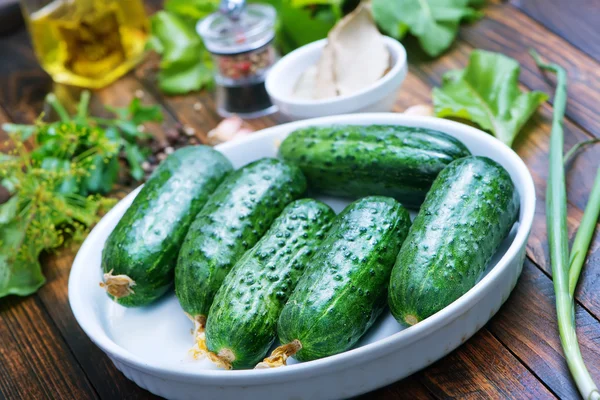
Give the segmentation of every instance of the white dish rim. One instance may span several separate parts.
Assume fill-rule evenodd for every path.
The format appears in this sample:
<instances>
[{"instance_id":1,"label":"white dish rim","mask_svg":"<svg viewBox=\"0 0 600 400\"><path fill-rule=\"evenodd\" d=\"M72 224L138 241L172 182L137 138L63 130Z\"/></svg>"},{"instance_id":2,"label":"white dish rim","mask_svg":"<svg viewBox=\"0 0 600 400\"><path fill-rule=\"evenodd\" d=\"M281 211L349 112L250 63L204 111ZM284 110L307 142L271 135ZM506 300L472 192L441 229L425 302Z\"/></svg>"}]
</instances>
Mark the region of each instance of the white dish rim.
<instances>
[{"instance_id":1,"label":"white dish rim","mask_svg":"<svg viewBox=\"0 0 600 400\"><path fill-rule=\"evenodd\" d=\"M152 364L124 349L109 338L106 332L96 332L87 321L91 318L85 314L84 305L76 301L78 285L74 284L85 271L81 268L73 268L69 278L69 301L76 320L90 339L111 357L132 367L162 378L169 377L177 381L200 383L205 380L212 385L257 385L273 382L284 382L301 377L310 377L321 373L325 369L329 372L340 367L348 368L348 364L355 365L361 363L365 356L371 359L376 359L395 350L396 345L406 346L423 336L446 325L461 315L485 295L503 269L510 267L510 263L525 245L533 222L536 198L533 180L526 166L519 156L510 148L490 135L480 130L457 122L432 117L414 116L390 113L365 113L323 117L293 122L264 129L247 137L214 147L219 150L243 144L284 129L290 132L300 127L310 125L345 124L362 125L376 119L378 124L406 124L410 126L421 126L442 131L460 129L466 136L479 136L477 140L482 141L487 145L495 147L513 163L523 179L524 193L519 193L522 200L520 223L513 241L496 265L469 291L451 304L432 316L417 324L380 340L324 359L290 365L284 368L253 370L206 370L190 371L170 364L166 366ZM85 241L75 259L74 266L87 246L92 246L92 242ZM104 217L93 230L103 230L108 218ZM140 186L127 196L134 196L140 190Z\"/></svg>"}]
</instances>

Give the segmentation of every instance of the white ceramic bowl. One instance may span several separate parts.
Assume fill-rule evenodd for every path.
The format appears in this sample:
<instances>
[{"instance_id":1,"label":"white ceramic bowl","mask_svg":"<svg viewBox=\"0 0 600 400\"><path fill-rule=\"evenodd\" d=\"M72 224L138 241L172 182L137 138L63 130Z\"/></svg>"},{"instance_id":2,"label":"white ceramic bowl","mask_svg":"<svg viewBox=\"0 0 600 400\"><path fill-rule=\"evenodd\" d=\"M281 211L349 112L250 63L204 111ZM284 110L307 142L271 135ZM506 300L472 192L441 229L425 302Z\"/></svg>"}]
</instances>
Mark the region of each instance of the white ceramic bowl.
<instances>
[{"instance_id":1,"label":"white ceramic bowl","mask_svg":"<svg viewBox=\"0 0 600 400\"><path fill-rule=\"evenodd\" d=\"M269 128L233 143L224 144L217 147L238 167L257 159L277 155L276 142L298 127L309 125L346 124L397 124L435 129L445 132L463 141L473 154L488 156L503 165L510 174L520 195L520 212L518 221L492 260L485 275L475 287L443 310L410 328L402 329L387 310L354 349L331 357L276 369L224 371L218 370L206 360L194 361L187 359L187 351L192 343L191 324L184 315L174 295L170 294L152 306L127 309L110 300L98 285L101 278L101 251L107 237L139 190L133 192L115 206L95 227L83 244L73 264L69 281L69 301L75 316L83 330L113 361L117 368L140 386L158 395L173 399L264 399L269 398L300 399L322 399L345 398L367 392L403 378L441 358L465 341L486 323L497 311L510 294L521 271L525 255L525 247L534 216L535 196L532 178L522 160L508 147L484 132L459 123L435 118L394 114L358 114L301 121ZM349 202L338 199L323 198L338 211Z\"/></svg>"},{"instance_id":2,"label":"white ceramic bowl","mask_svg":"<svg viewBox=\"0 0 600 400\"><path fill-rule=\"evenodd\" d=\"M397 96L397 92L406 76L407 70L407 58L405 49L401 43L391 37L384 37L384 42L390 53L392 61L390 70L374 84L354 94L321 100L299 99L292 95L293 89L301 74L309 67L317 63L323 48L327 44L327 39L320 40L304 46L290 53L277 62L268 73L265 84L272 103L277 106L280 112L293 120L320 117L332 115L354 113L381 112L391 111Z\"/></svg>"}]
</instances>

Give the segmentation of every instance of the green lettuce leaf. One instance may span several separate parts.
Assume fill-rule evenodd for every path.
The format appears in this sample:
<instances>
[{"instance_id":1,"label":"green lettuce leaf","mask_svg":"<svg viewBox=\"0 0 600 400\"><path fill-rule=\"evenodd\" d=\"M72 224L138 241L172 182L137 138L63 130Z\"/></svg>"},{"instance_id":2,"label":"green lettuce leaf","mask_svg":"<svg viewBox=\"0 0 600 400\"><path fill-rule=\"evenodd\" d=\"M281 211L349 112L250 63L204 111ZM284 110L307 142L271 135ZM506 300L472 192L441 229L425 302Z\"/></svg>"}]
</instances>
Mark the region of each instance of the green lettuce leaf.
<instances>
[{"instance_id":1,"label":"green lettuce leaf","mask_svg":"<svg viewBox=\"0 0 600 400\"><path fill-rule=\"evenodd\" d=\"M166 0L164 4L164 9L169 12L175 13L181 16L187 17L195 22L205 17L219 8L220 0Z\"/></svg>"},{"instance_id":2,"label":"green lettuce leaf","mask_svg":"<svg viewBox=\"0 0 600 400\"><path fill-rule=\"evenodd\" d=\"M38 260L40 248L33 247L24 249L22 245L25 240L27 221L17 219L13 219L7 224L0 225L0 298L10 294L25 296L33 293L45 283L45 278L42 272L41 266ZM4 203L1 207L5 206L9 203Z\"/></svg>"},{"instance_id":3,"label":"green lettuce leaf","mask_svg":"<svg viewBox=\"0 0 600 400\"><path fill-rule=\"evenodd\" d=\"M472 21L481 17L483 14L471 7L469 0L398 0L394 1L384 0L373 0L372 4L373 16L378 24L386 33L399 39L403 38L407 31L416 37L424 51L429 55L433 57L437 56L450 47L457 35L460 22L464 20Z\"/></svg>"},{"instance_id":4,"label":"green lettuce leaf","mask_svg":"<svg viewBox=\"0 0 600 400\"><path fill-rule=\"evenodd\" d=\"M160 72L158 77L160 89L170 94L181 94L200 89L210 84L213 78L209 65L209 57L200 38L184 19L173 13L160 11L151 18L151 30L156 41L160 42L161 54Z\"/></svg>"},{"instance_id":5,"label":"green lettuce leaf","mask_svg":"<svg viewBox=\"0 0 600 400\"><path fill-rule=\"evenodd\" d=\"M433 101L436 115L440 117L456 117L474 122L510 146L518 133L540 104L546 101L548 97L545 93L538 91L524 92L519 89L518 80L520 71L520 67L517 61L501 54L480 50L475 50L471 53L468 66L462 70L450 71L444 75L442 87L433 89Z\"/></svg>"}]
</instances>

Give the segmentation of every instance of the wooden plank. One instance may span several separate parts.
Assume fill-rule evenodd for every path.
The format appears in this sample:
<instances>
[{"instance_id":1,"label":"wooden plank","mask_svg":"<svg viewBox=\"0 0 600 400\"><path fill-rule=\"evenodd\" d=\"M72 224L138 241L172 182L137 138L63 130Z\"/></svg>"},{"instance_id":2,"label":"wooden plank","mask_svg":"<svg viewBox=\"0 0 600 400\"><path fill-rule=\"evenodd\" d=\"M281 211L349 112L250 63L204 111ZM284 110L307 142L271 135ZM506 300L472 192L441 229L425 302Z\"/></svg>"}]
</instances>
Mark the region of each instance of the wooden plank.
<instances>
[{"instance_id":1,"label":"wooden plank","mask_svg":"<svg viewBox=\"0 0 600 400\"><path fill-rule=\"evenodd\" d=\"M26 31L22 29L11 35L0 37L0 53L3 57L0 63L0 97L4 110L12 121L20 123L35 120L42 108L44 96L52 90L52 82L48 75L41 69L31 49Z\"/></svg>"},{"instance_id":2,"label":"wooden plank","mask_svg":"<svg viewBox=\"0 0 600 400\"><path fill-rule=\"evenodd\" d=\"M424 384L420 382L419 377L421 373L416 373L405 379L395 383L371 392L359 397L358 399L371 400L375 399L380 400L395 399L418 400L431 400L436 398L425 386Z\"/></svg>"},{"instance_id":3,"label":"wooden plank","mask_svg":"<svg viewBox=\"0 0 600 400\"><path fill-rule=\"evenodd\" d=\"M68 278L72 262L79 246L73 246L62 250L58 253L46 255L42 260L47 283L38 291L38 295L58 329L64 338L77 360L71 360L75 364L79 363L96 389L101 399L116 399L120 398L137 399L152 399L157 398L128 379L119 371L115 368L112 362L87 336L79 326L73 315L68 302Z\"/></svg>"},{"instance_id":4,"label":"wooden plank","mask_svg":"<svg viewBox=\"0 0 600 400\"><path fill-rule=\"evenodd\" d=\"M538 70L528 52L529 48L535 48L545 59L560 64L568 71L569 79L568 91L569 99L567 114L572 120L596 136L600 136L600 115L597 111L597 106L600 102L600 65L595 60L552 33L510 5L490 5L485 8L486 18L476 23L464 26L461 30L459 37L474 47L503 53L518 60L522 66L521 81L530 88L552 93L554 86L552 76L549 82ZM564 6L560 9L572 8Z\"/></svg>"},{"instance_id":5,"label":"wooden plank","mask_svg":"<svg viewBox=\"0 0 600 400\"><path fill-rule=\"evenodd\" d=\"M41 398L50 397L88 399L97 398L97 395L85 374L73 356L36 297L19 298L15 296L10 296L3 299L0 305L0 329L2 340L0 348L0 361L2 377L0 387L3 396L10 398Z\"/></svg>"},{"instance_id":6,"label":"wooden plank","mask_svg":"<svg viewBox=\"0 0 600 400\"><path fill-rule=\"evenodd\" d=\"M424 370L421 380L433 394L441 398L482 399L551 399L556 397L529 371L486 329L482 329L456 351Z\"/></svg>"},{"instance_id":7,"label":"wooden plank","mask_svg":"<svg viewBox=\"0 0 600 400\"><path fill-rule=\"evenodd\" d=\"M487 326L493 334L560 398L579 398L578 391L570 375L562 350L558 334L553 286L552 281L534 265L526 259L523 272L515 289L503 307ZM596 319L581 307L577 305L576 310L577 333L583 356L592 376L596 381L600 380L600 325Z\"/></svg>"},{"instance_id":8,"label":"wooden plank","mask_svg":"<svg viewBox=\"0 0 600 400\"><path fill-rule=\"evenodd\" d=\"M600 30L598 30L598 21L600 21L600 8L597 0L572 0L567 3L560 0L511 0L510 3L529 16L534 19L559 36L565 39L600 62Z\"/></svg>"}]
</instances>

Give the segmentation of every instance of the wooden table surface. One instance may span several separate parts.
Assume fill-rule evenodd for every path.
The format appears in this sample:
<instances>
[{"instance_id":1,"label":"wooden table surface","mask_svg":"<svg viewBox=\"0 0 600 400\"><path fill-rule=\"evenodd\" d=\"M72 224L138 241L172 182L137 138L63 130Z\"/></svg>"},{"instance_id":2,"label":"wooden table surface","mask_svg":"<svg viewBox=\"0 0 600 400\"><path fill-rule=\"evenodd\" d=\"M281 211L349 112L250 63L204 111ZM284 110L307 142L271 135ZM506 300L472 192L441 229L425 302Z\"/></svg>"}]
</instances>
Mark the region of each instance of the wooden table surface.
<instances>
[{"instance_id":1,"label":"wooden table surface","mask_svg":"<svg viewBox=\"0 0 600 400\"><path fill-rule=\"evenodd\" d=\"M544 104L521 133L514 147L529 167L537 188L537 209L522 276L510 298L490 322L458 349L438 362L408 378L369 394L365 398L425 398L577 398L578 394L568 371L559 343L546 235L544 204L552 104ZM425 57L408 41L410 71L396 102L396 111L402 111L411 105L430 102L431 87L440 84L442 74L449 69L464 67L473 48L503 52L522 63L521 83L524 88L553 92L553 83L540 74L526 51L533 46L548 60L562 64L569 72L569 100L565 125L565 146L567 150L576 143L600 135L600 4L595 0L511 0L507 2L488 1L484 19L461 29L458 40L446 54L434 61ZM59 398L145 399L155 397L125 378L79 328L68 305L67 282L74 249L44 257L44 272L48 281L37 294L24 298L13 296L0 299L0 397L18 399ZM40 68L32 52L27 32L23 29L0 38L0 122L32 123L42 109L44 95L53 88L50 79ZM165 117L163 129L178 123L193 127L202 140L220 119L215 111L211 93L205 92L166 98L156 88L154 63L150 60L111 86L96 92L93 107L98 109L101 103L123 106L137 93L144 93L143 102L162 104ZM600 238L596 235L576 293L576 318L583 355L596 381L600 381ZM569 229L572 238L582 214L600 159L600 147L588 149L573 162L568 171ZM260 129L283 121L279 116L249 121L254 128ZM148 2L148 11L152 12L161 6L160 1ZM199 110L194 105L199 102L204 106Z\"/></svg>"}]
</instances>

